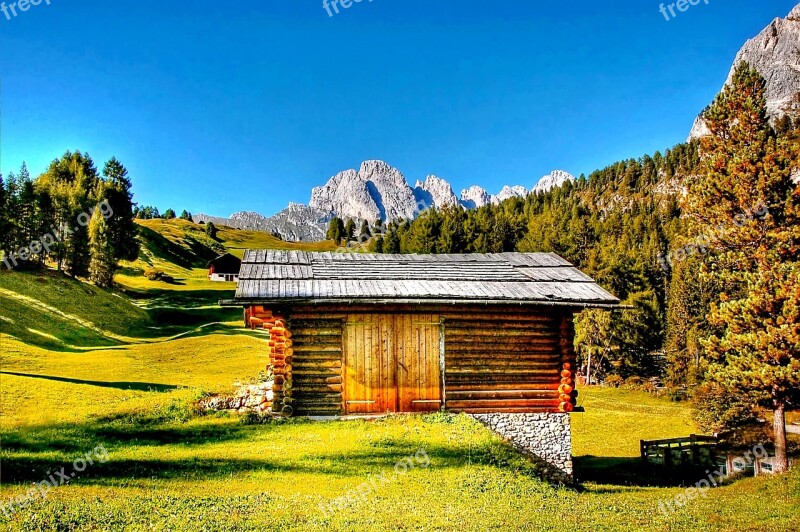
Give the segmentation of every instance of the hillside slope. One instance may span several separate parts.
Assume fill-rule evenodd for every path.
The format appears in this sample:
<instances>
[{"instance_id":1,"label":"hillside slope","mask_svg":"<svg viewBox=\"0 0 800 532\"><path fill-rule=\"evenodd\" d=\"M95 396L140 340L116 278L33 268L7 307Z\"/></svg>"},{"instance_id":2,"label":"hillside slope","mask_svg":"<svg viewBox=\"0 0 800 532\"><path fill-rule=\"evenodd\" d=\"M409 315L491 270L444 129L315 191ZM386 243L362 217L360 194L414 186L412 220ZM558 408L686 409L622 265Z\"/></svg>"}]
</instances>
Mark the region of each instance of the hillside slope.
<instances>
[{"instance_id":1,"label":"hillside slope","mask_svg":"<svg viewBox=\"0 0 800 532\"><path fill-rule=\"evenodd\" d=\"M129 263L124 263L115 280L128 294L138 298L154 299L164 304L199 305L213 305L221 296L220 292L230 292L235 290L235 283L210 282L207 277L207 263L218 255L228 252L241 258L246 249L269 249L319 251L336 251L336 245L331 241L308 243L298 243L286 242L268 233L250 230L242 230L224 226L217 226L217 236L215 241L205 234L206 226L179 219L153 219L149 220L137 220L141 248L139 260ZM174 279L173 283L146 280L143 275L148 268L157 268Z\"/></svg>"}]
</instances>

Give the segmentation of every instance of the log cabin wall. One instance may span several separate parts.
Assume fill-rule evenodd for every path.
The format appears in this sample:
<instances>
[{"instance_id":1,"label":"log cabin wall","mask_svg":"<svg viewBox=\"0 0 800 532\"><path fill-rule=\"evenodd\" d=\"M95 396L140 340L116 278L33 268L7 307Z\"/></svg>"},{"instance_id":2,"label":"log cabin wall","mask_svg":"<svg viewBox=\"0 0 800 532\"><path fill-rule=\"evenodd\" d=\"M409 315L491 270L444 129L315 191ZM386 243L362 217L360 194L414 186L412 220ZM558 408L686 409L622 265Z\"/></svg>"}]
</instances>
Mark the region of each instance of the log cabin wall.
<instances>
[{"instance_id":1,"label":"log cabin wall","mask_svg":"<svg viewBox=\"0 0 800 532\"><path fill-rule=\"evenodd\" d=\"M504 412L510 413L555 412L561 404L559 390L562 366L561 331L562 314L556 308L544 308L526 312L515 310L504 312L474 309L445 315L445 384L446 406L447 410L473 413Z\"/></svg>"},{"instance_id":2,"label":"log cabin wall","mask_svg":"<svg viewBox=\"0 0 800 532\"><path fill-rule=\"evenodd\" d=\"M404 323L403 315L414 323L420 318L430 319L433 314L441 321L443 336L440 346L444 373L440 386L445 409L458 412L479 413L495 412L524 413L570 411L575 402L571 372L574 366L572 310L556 307L508 307L420 305L413 306L399 305L321 305L275 309L275 315L284 316L292 336L291 379L292 387L289 400L295 415L341 415L355 410L348 407L348 384L345 379L359 373L345 370L345 344L347 340L347 324L360 314L368 321L374 316L385 315L388 323ZM413 411L400 402L394 411ZM431 368L419 368L418 374L431 375ZM436 364L435 357L426 357L424 365ZM373 349L365 344L357 344L359 349ZM248 309L245 316L254 312Z\"/></svg>"},{"instance_id":3,"label":"log cabin wall","mask_svg":"<svg viewBox=\"0 0 800 532\"><path fill-rule=\"evenodd\" d=\"M319 313L312 310L297 309L289 313L294 343L294 355L292 363L293 383L294 387L293 402L294 414L303 416L314 415L329 416L341 414L343 401L342 338L343 327L341 317L336 314Z\"/></svg>"}]
</instances>

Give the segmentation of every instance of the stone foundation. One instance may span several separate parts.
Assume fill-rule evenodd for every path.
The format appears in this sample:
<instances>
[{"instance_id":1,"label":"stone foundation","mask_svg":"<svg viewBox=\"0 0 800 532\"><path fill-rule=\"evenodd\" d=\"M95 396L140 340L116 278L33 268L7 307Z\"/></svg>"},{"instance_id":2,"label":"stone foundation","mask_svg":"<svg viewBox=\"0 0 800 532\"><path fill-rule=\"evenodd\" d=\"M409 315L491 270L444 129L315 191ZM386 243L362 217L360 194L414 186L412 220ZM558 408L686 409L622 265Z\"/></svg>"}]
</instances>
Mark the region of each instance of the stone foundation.
<instances>
[{"instance_id":1,"label":"stone foundation","mask_svg":"<svg viewBox=\"0 0 800 532\"><path fill-rule=\"evenodd\" d=\"M230 396L214 396L203 399L199 403L201 410L208 411L215 411L232 410L241 413L245 413L251 411L259 413L269 413L271 410L271 402L273 398L272 386L272 382L268 381L253 385L240 385L234 395Z\"/></svg>"},{"instance_id":2,"label":"stone foundation","mask_svg":"<svg viewBox=\"0 0 800 532\"><path fill-rule=\"evenodd\" d=\"M559 413L519 414L493 413L491 414L473 414L472 417L500 435L517 449L532 459L544 478L551 481L565 483L573 483L571 435L571 426L569 414Z\"/></svg>"}]
</instances>

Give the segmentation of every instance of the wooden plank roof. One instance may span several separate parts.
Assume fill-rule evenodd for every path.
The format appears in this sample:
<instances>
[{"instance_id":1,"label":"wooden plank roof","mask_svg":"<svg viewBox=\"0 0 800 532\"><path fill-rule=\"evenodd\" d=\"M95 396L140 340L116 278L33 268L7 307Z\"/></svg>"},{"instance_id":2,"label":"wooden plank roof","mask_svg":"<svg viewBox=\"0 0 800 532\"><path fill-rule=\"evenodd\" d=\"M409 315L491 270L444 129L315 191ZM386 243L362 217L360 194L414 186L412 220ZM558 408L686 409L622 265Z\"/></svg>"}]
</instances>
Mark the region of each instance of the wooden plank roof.
<instances>
[{"instance_id":1,"label":"wooden plank roof","mask_svg":"<svg viewBox=\"0 0 800 532\"><path fill-rule=\"evenodd\" d=\"M261 250L247 250L244 255L235 300L222 302L229 305L313 302L323 303L342 302L364 303L373 302L423 303L452 302L540 304L609 307L619 306L619 300L561 257L551 253L517 253L450 255L400 255Z\"/></svg>"}]
</instances>

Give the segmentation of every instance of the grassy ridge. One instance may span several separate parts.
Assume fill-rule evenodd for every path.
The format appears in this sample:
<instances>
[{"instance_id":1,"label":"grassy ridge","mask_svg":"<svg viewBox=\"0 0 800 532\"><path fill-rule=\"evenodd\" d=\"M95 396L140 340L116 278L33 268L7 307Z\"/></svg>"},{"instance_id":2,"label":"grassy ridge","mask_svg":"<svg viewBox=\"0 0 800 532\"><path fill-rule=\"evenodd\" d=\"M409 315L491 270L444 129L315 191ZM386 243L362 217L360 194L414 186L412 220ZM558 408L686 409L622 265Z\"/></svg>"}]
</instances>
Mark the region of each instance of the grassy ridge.
<instances>
[{"instance_id":1,"label":"grassy ridge","mask_svg":"<svg viewBox=\"0 0 800 532\"><path fill-rule=\"evenodd\" d=\"M205 226L178 219L166 220L139 220L141 248L140 258L136 262L122 264L122 269L115 280L132 297L146 300L149 304L183 306L213 305L227 293L235 290L235 283L208 282L206 263L220 254L229 252L241 258L246 249L277 249L313 251L333 251L337 248L332 241L309 243L297 243L285 242L265 232L239 230L222 226L218 227L217 240L210 239L205 233ZM155 267L176 279L174 283L155 282L146 280L143 276L145 269Z\"/></svg>"}]
</instances>

